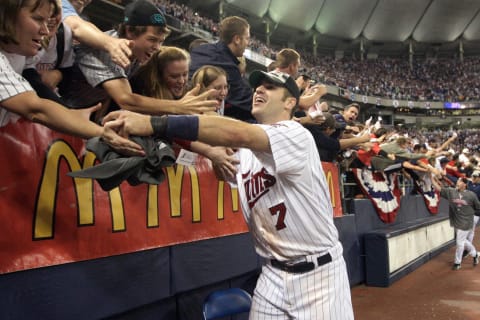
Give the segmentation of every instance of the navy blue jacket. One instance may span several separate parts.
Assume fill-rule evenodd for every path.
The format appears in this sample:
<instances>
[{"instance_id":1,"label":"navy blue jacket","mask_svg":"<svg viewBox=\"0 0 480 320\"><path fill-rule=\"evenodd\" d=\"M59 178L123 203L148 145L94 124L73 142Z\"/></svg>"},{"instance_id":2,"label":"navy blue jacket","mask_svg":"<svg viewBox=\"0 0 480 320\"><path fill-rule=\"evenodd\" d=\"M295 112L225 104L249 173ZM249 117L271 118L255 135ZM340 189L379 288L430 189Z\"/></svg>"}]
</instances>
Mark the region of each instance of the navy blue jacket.
<instances>
[{"instance_id":1,"label":"navy blue jacket","mask_svg":"<svg viewBox=\"0 0 480 320\"><path fill-rule=\"evenodd\" d=\"M252 98L253 91L246 80L242 77L238 67L239 61L230 50L227 45L221 42L210 44L204 44L194 48L191 52L190 78L194 72L204 65L211 65L223 68L227 74L227 81L229 85L229 93L225 101L225 115L238 119L250 122L254 122L254 118L251 114Z\"/></svg>"}]
</instances>

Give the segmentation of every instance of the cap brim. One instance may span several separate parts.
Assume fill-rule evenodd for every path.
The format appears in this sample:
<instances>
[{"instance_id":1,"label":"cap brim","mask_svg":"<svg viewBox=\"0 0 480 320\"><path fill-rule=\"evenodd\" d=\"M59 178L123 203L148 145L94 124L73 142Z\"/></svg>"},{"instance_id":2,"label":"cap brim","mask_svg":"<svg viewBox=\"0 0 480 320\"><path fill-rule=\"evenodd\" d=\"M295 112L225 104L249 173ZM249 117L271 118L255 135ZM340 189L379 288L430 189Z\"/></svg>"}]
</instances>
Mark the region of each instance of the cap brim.
<instances>
[{"instance_id":1,"label":"cap brim","mask_svg":"<svg viewBox=\"0 0 480 320\"><path fill-rule=\"evenodd\" d=\"M265 77L266 77L265 72L258 70L256 70L252 72L249 77L249 81L250 85L254 88L258 87Z\"/></svg>"},{"instance_id":2,"label":"cap brim","mask_svg":"<svg viewBox=\"0 0 480 320\"><path fill-rule=\"evenodd\" d=\"M268 73L260 70L255 70L250 74L249 81L250 85L254 88L257 88L266 78L268 82L275 84L277 84L284 87L285 83L281 82L275 78L270 76Z\"/></svg>"}]
</instances>

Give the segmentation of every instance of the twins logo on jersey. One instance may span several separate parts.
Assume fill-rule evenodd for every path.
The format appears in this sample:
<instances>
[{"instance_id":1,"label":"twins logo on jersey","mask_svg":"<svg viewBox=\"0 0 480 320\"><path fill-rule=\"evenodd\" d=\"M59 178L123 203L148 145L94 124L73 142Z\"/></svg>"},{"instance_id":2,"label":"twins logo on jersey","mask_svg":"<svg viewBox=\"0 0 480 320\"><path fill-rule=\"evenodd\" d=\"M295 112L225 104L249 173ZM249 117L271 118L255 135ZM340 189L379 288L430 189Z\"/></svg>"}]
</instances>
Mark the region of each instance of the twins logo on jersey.
<instances>
[{"instance_id":1,"label":"twins logo on jersey","mask_svg":"<svg viewBox=\"0 0 480 320\"><path fill-rule=\"evenodd\" d=\"M262 168L259 172L251 174L251 172L249 171L241 176L243 181L248 204L250 209L254 206L257 201L270 190L269 188L276 184L276 179L273 175L269 174L265 168Z\"/></svg>"}]
</instances>

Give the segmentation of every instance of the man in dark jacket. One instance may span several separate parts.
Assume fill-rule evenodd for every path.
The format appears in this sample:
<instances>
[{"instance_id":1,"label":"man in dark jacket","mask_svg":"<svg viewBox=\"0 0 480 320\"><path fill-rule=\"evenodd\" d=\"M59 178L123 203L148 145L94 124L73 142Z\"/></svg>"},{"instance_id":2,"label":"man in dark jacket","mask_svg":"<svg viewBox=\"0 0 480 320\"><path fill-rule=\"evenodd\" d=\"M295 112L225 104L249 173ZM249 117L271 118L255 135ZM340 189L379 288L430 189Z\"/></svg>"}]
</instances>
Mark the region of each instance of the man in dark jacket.
<instances>
[{"instance_id":1,"label":"man in dark jacket","mask_svg":"<svg viewBox=\"0 0 480 320\"><path fill-rule=\"evenodd\" d=\"M220 40L216 43L211 43L203 44L192 49L191 54L190 77L198 69L204 65L212 65L223 68L227 73L228 77L229 91L228 95L225 101L225 115L238 119L250 122L256 122L251 114L252 96L252 90L247 81L243 78L239 69L239 58L243 56L245 50L249 44L250 36L250 27L247 21L240 17L232 16L224 19L220 22Z\"/></svg>"}]
</instances>

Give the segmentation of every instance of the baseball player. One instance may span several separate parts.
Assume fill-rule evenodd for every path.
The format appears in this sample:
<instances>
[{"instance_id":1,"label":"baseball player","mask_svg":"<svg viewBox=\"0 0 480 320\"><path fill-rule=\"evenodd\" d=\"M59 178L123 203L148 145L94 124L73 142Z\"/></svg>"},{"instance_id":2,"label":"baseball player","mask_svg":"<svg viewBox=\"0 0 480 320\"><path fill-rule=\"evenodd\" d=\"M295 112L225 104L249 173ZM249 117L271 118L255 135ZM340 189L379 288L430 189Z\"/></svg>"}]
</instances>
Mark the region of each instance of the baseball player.
<instances>
[{"instance_id":1,"label":"baseball player","mask_svg":"<svg viewBox=\"0 0 480 320\"><path fill-rule=\"evenodd\" d=\"M248 80L255 89L252 106L252 113L260 124L250 124L222 117L204 116L175 116L153 117L123 111L110 113L104 120L108 133L102 137L108 141L116 138L115 131L136 135L154 135L169 138L175 137L188 140L197 140L213 145L238 147L239 169L236 177L244 215L253 237L257 253L266 259L254 293L250 319L333 319L344 320L353 319L349 282L336 227L333 222L333 213L328 188L314 140L307 130L291 119L292 111L298 102L299 90L293 79L289 75L276 71L269 72L254 71Z\"/></svg>"},{"instance_id":2,"label":"baseball player","mask_svg":"<svg viewBox=\"0 0 480 320\"><path fill-rule=\"evenodd\" d=\"M455 188L448 187L444 188L437 184L434 185L440 192L440 196L448 200L449 204L449 212L450 224L455 228L456 240L456 249L454 263L452 267L453 270L457 270L461 269L462 255L465 248L473 258L473 266L478 265L480 259L479 255L474 246L469 240L468 237L470 232L473 228L474 216L475 211L480 210L480 202L475 193L467 189L468 180L461 176L457 181Z\"/></svg>"},{"instance_id":3,"label":"baseball player","mask_svg":"<svg viewBox=\"0 0 480 320\"><path fill-rule=\"evenodd\" d=\"M480 171L474 171L471 176L471 181L468 181L467 189L475 193L478 199L480 200ZM470 231L467 237L467 240L471 243L473 243L474 233L475 235L475 230L477 225L480 220L480 211L476 210L474 214L473 228ZM464 258L469 253L464 251Z\"/></svg>"}]
</instances>

